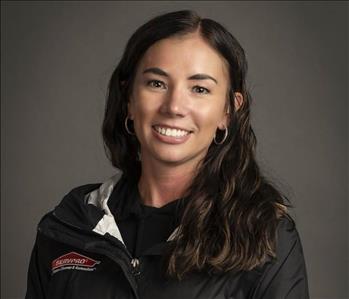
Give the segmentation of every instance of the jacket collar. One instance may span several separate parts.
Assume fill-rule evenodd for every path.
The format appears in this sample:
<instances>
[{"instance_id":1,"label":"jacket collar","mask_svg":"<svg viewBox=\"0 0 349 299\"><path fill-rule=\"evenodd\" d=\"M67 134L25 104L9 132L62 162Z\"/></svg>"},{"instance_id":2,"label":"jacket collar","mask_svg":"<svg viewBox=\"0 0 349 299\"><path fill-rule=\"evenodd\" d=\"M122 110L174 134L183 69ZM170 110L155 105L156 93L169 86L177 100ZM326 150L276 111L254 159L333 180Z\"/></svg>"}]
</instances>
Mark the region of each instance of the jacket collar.
<instances>
[{"instance_id":1,"label":"jacket collar","mask_svg":"<svg viewBox=\"0 0 349 299\"><path fill-rule=\"evenodd\" d=\"M85 195L85 203L89 205L93 205L105 213L93 229L93 231L99 234L104 235L108 233L118 239L124 244L121 234L113 216L108 206L108 201L114 187L121 177L122 172L118 172L110 178L108 180L101 184L99 188Z\"/></svg>"},{"instance_id":2,"label":"jacket collar","mask_svg":"<svg viewBox=\"0 0 349 299\"><path fill-rule=\"evenodd\" d=\"M114 217L110 210L108 203L111 197L111 195L117 183L122 177L122 172L117 170L117 173L101 184L99 188L90 192L85 195L85 201L87 205L92 205L96 207L105 213L92 230L97 233L103 235L108 233L116 238L125 244L122 237L119 229L117 225ZM179 229L178 226L172 233L166 241L172 241Z\"/></svg>"},{"instance_id":3,"label":"jacket collar","mask_svg":"<svg viewBox=\"0 0 349 299\"><path fill-rule=\"evenodd\" d=\"M100 235L104 235L108 234L119 240L123 244L125 244L114 217L110 210L108 203L112 193L116 185L122 177L122 172L118 170L114 175L102 183L82 185L73 189L66 195L64 197L60 204L54 209L53 214L62 221L70 225L90 232L91 230ZM173 240L179 230L179 226L177 226L167 240L168 241Z\"/></svg>"}]
</instances>

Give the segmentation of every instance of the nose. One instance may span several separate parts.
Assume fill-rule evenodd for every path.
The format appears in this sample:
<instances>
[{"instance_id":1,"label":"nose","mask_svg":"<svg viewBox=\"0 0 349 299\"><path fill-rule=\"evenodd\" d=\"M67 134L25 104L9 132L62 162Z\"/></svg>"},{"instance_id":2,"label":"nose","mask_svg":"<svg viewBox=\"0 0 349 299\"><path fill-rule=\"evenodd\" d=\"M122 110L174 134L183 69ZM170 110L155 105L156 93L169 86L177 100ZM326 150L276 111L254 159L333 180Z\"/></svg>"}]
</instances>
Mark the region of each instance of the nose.
<instances>
[{"instance_id":1,"label":"nose","mask_svg":"<svg viewBox=\"0 0 349 299\"><path fill-rule=\"evenodd\" d=\"M161 113L171 116L183 117L187 114L189 105L188 100L186 96L184 88L178 85L177 86L170 88L166 94L163 102L160 108Z\"/></svg>"}]
</instances>

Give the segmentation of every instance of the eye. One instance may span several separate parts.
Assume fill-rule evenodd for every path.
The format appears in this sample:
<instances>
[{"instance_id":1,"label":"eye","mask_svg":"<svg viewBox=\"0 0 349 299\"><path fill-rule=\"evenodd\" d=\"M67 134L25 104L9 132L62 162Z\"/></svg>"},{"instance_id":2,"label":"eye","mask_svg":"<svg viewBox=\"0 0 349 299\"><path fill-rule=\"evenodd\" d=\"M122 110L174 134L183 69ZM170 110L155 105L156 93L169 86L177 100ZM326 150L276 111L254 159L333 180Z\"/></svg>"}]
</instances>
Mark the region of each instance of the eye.
<instances>
[{"instance_id":1,"label":"eye","mask_svg":"<svg viewBox=\"0 0 349 299\"><path fill-rule=\"evenodd\" d=\"M194 86L193 89L194 90L200 94L207 94L211 92L208 90L208 89L201 86Z\"/></svg>"},{"instance_id":2,"label":"eye","mask_svg":"<svg viewBox=\"0 0 349 299\"><path fill-rule=\"evenodd\" d=\"M154 88L158 88L165 85L164 82L157 80L150 80L148 81L147 82L147 86L149 86Z\"/></svg>"}]
</instances>

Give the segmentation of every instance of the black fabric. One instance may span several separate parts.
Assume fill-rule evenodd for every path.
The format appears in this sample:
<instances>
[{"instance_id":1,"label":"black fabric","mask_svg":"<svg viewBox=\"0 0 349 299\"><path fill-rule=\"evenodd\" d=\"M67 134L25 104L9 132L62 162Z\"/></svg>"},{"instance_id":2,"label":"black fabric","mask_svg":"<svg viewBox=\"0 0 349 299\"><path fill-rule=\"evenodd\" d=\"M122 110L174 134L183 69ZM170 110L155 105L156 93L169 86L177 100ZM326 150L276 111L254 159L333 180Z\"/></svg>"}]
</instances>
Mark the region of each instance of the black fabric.
<instances>
[{"instance_id":1,"label":"black fabric","mask_svg":"<svg viewBox=\"0 0 349 299\"><path fill-rule=\"evenodd\" d=\"M123 239L129 252L135 257L139 257L150 248L161 242L165 242L177 226L179 222L180 213L183 202L183 200L179 198L159 208L145 205L142 202L138 187L134 182L123 177L114 188L109 200L108 205L116 221Z\"/></svg>"},{"instance_id":2,"label":"black fabric","mask_svg":"<svg viewBox=\"0 0 349 299\"><path fill-rule=\"evenodd\" d=\"M181 280L170 277L164 275L163 251L158 248L170 242L161 242L142 253L138 259L139 265L135 271L133 264L134 259L119 239L108 233L101 235L89 229L93 223L98 223L104 219L105 215L98 219L99 212L91 210L91 206L86 202L85 195L100 185L96 184L77 187L67 194L57 208L43 217L38 226L37 238L34 246L28 271L28 283L25 299L116 299L239 299L309 299L307 275L302 246L298 231L287 218L281 218L277 230L277 239L276 258L249 271L230 271L220 274L214 275L201 271L190 273ZM114 210L115 216L125 220L132 214L134 201L118 200L116 196L109 204ZM61 260L73 254L81 257L71 265ZM58 259L65 263L57 272L53 266ZM80 266L86 259L97 262L92 266ZM133 192L125 184L121 184L116 186L128 192ZM172 210L170 206L158 211ZM140 205L140 216L144 214ZM152 238L148 235L144 234L144 238ZM133 196L124 198L138 198ZM126 208L121 212L121 207ZM149 211L144 211L147 216ZM155 214L151 211L150 215Z\"/></svg>"}]
</instances>

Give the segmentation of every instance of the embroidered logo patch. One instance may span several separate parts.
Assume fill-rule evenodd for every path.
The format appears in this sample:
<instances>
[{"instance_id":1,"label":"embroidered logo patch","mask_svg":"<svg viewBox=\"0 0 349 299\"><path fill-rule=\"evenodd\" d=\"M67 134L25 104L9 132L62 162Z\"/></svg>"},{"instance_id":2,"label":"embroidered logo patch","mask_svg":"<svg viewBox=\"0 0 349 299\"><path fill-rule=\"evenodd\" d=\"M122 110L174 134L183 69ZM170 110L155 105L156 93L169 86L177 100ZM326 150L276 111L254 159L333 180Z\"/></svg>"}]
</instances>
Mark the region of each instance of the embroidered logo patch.
<instances>
[{"instance_id":1,"label":"embroidered logo patch","mask_svg":"<svg viewBox=\"0 0 349 299\"><path fill-rule=\"evenodd\" d=\"M95 266L101 262L97 261L91 258L85 256L81 254L75 252L71 252L66 254L59 257L52 261L52 274L53 274L59 271L66 270L76 270L89 271L93 271L97 268Z\"/></svg>"}]
</instances>

